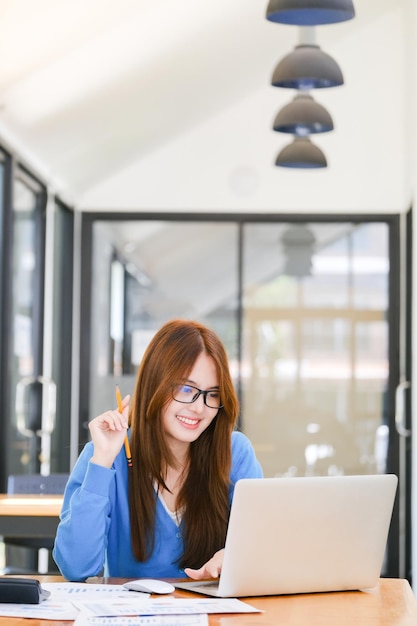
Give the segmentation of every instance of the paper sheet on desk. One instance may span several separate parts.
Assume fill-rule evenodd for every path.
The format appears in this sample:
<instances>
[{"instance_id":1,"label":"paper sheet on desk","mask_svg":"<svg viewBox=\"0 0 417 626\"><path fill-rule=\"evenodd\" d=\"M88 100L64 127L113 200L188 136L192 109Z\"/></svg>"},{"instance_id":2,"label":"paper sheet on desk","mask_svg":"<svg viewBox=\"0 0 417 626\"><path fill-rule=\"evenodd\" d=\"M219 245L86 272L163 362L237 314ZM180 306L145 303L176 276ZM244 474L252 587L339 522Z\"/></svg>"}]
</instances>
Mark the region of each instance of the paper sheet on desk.
<instances>
[{"instance_id":1,"label":"paper sheet on desk","mask_svg":"<svg viewBox=\"0 0 417 626\"><path fill-rule=\"evenodd\" d=\"M86 602L74 601L74 605L84 613L96 616L110 617L115 616L181 615L205 614L216 613L220 614L227 613L256 613L262 611L246 603L234 598L221 599L213 598L193 599L169 598L165 598L143 600L139 599L130 600L118 599L111 601L101 600L97 602Z\"/></svg>"},{"instance_id":2,"label":"paper sheet on desk","mask_svg":"<svg viewBox=\"0 0 417 626\"><path fill-rule=\"evenodd\" d=\"M208 626L209 623L207 614L187 615L167 615L145 616L133 616L127 617L123 616L117 617L100 617L88 615L84 613L80 613L75 621L73 626Z\"/></svg>"},{"instance_id":3,"label":"paper sheet on desk","mask_svg":"<svg viewBox=\"0 0 417 626\"><path fill-rule=\"evenodd\" d=\"M76 600L83 601L109 600L117 598L132 598L132 594L135 594L135 597L142 600L150 597L150 593L140 592L133 592L128 590L122 585L84 583L66 582L60 582L58 583L42 583L43 587L51 592L51 598L55 600L70 601L72 602Z\"/></svg>"},{"instance_id":4,"label":"paper sheet on desk","mask_svg":"<svg viewBox=\"0 0 417 626\"><path fill-rule=\"evenodd\" d=\"M131 599L133 592L128 591L121 585L116 585L62 582L63 583L42 583L43 587L51 592L51 597L39 604L0 604L0 617L17 617L56 620L75 620L79 613L74 603L75 599L86 601L116 600ZM149 598L151 594L134 592L137 597L143 600Z\"/></svg>"},{"instance_id":5,"label":"paper sheet on desk","mask_svg":"<svg viewBox=\"0 0 417 626\"><path fill-rule=\"evenodd\" d=\"M49 599L39 604L15 604L9 603L0 604L0 617L34 618L40 620L55 620L60 621L71 620L75 620L79 612L71 602L56 602Z\"/></svg>"}]
</instances>

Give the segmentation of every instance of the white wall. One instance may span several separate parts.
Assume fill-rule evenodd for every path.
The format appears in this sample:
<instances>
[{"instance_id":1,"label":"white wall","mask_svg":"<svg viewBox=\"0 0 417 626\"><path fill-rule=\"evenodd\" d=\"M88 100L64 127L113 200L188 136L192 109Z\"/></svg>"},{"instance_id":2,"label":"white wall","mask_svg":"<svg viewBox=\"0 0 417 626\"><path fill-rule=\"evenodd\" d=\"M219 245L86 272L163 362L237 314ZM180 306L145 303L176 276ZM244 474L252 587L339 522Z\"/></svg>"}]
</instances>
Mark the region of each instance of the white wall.
<instances>
[{"instance_id":1,"label":"white wall","mask_svg":"<svg viewBox=\"0 0 417 626\"><path fill-rule=\"evenodd\" d=\"M337 88L316 90L311 94L334 116L335 132L318 135L313 139L327 155L329 168L319 171L291 171L273 166L276 156L282 147L291 141L291 136L271 131L272 122L279 109L293 98L294 91L270 86L270 75L279 58L272 54L257 84L246 96L235 101L225 100L225 107L214 116L188 127L165 143L155 145L151 152L143 154L139 144L137 158L81 195L79 207L88 210L173 210L287 212L397 212L409 208L412 195L410 184L410 116L415 109L410 98L410 63L406 56L405 43L413 40L406 1L388 3L381 15L364 14L359 2L355 23L316 28L316 42L337 60L344 74L345 84ZM275 25L277 38L286 29L283 25ZM292 29L293 44L297 43L297 31Z\"/></svg>"}]
</instances>

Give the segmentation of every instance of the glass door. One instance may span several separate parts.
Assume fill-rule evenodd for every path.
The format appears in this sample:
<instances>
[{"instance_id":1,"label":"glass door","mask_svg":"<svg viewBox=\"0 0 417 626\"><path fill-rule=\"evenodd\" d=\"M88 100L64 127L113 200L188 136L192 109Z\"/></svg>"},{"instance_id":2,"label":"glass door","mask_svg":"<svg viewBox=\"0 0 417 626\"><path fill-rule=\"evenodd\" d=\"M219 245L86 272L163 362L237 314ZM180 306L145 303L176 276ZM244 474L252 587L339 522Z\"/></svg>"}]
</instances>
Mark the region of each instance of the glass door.
<instances>
[{"instance_id":1,"label":"glass door","mask_svg":"<svg viewBox=\"0 0 417 626\"><path fill-rule=\"evenodd\" d=\"M44 190L32 179L20 171L13 181L12 242L11 312L10 345L10 367L8 379L10 405L9 409L11 418L8 423L7 474L35 473L40 471L42 430L45 426L42 422L42 398L44 390L44 381L42 377L43 307L43 284L46 198Z\"/></svg>"},{"instance_id":2,"label":"glass door","mask_svg":"<svg viewBox=\"0 0 417 626\"><path fill-rule=\"evenodd\" d=\"M240 428L251 438L267 477L379 473L399 473L399 438L395 423L395 391L399 381L399 223L397 215L379 219L330 219L326 216L292 219L282 216L230 216L194 219L184 215L158 220L153 216L124 217L98 214L83 217L82 299L81 337L90 337L88 345L81 343L80 376L80 445L88 439L87 421L113 404L116 381L124 394L132 391L140 358L153 332L171 317L195 318L216 330L227 347L232 373L241 401ZM399 569L399 509L396 503L384 572L397 577Z\"/></svg>"},{"instance_id":3,"label":"glass door","mask_svg":"<svg viewBox=\"0 0 417 626\"><path fill-rule=\"evenodd\" d=\"M311 224L246 225L244 231L244 300L243 355L245 372L243 402L244 425L249 435L258 445L264 469L268 476L334 474L356 474L385 472L387 467L388 419L386 402L389 372L389 331L388 306L389 282L388 225L384 224ZM252 260L262 254L262 265Z\"/></svg>"},{"instance_id":4,"label":"glass door","mask_svg":"<svg viewBox=\"0 0 417 626\"><path fill-rule=\"evenodd\" d=\"M69 472L71 391L73 215L69 209L50 194L48 202L46 187L17 164L13 156L1 152L0 156L1 194L1 277L0 290L2 303L0 317L2 332L0 368L0 435L3 442L3 453L0 458L0 472L1 492L7 491L7 476L37 473ZM6 564L21 567L37 568L37 554L27 553L21 547L7 545ZM4 546L0 546L0 561L4 563ZM46 559L41 567L47 567Z\"/></svg>"},{"instance_id":5,"label":"glass door","mask_svg":"<svg viewBox=\"0 0 417 626\"><path fill-rule=\"evenodd\" d=\"M207 222L151 220L138 222L96 220L92 228L91 265L92 269L91 284L82 289L86 297L82 304L83 334L90 328L89 371L81 370L80 395L85 401L81 410L80 437L85 440L87 435L86 422L115 404L115 384L119 384L122 394L132 393L138 366L145 348L153 334L169 319L177 317L197 319L215 329L227 346L231 357L236 362L238 339L238 249L239 231L236 224ZM81 363L88 363L86 354ZM89 266L84 258L83 267Z\"/></svg>"},{"instance_id":6,"label":"glass door","mask_svg":"<svg viewBox=\"0 0 417 626\"><path fill-rule=\"evenodd\" d=\"M8 476L12 474L39 473L43 460L45 430L48 424L43 415L45 391L49 391L42 376L43 348L43 339L45 224L46 194L44 188L24 171L11 165L11 159L6 159L4 204L3 213L5 227L4 236L7 240L2 261L8 269L2 284L2 313L5 332L2 333L2 395L1 402L3 443L2 476L2 491L6 491ZM20 547L8 545L1 557L8 565L20 568L36 568L37 555L31 551L25 551Z\"/></svg>"},{"instance_id":7,"label":"glass door","mask_svg":"<svg viewBox=\"0 0 417 626\"><path fill-rule=\"evenodd\" d=\"M244 226L243 253L243 361L242 401L244 430L254 443L267 476L299 476L351 474L398 473L398 439L394 421L394 391L398 372L398 364L393 344L397 343L398 300L392 287L399 284L394 276L395 260L390 258L390 229L388 223L312 222L249 225ZM397 524L395 520L392 537L392 556L385 572L397 572Z\"/></svg>"}]
</instances>

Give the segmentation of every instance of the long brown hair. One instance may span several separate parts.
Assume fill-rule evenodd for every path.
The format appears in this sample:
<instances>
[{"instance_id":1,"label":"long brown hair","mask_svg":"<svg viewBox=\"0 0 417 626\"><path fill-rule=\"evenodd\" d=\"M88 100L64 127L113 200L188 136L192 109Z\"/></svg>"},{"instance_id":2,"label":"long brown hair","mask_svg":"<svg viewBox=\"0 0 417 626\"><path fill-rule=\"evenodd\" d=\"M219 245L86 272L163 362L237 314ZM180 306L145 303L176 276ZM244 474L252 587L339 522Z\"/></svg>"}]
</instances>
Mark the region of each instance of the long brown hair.
<instances>
[{"instance_id":1,"label":"long brown hair","mask_svg":"<svg viewBox=\"0 0 417 626\"><path fill-rule=\"evenodd\" d=\"M154 482L165 487L164 474L168 465L175 466L175 460L166 444L162 423L163 408L172 398L172 388L174 384L187 378L198 356L204 352L213 359L216 367L222 407L210 425L190 447L188 472L177 499L178 509L183 509L182 530L184 541L184 550L178 561L179 566L200 567L218 550L224 546L229 514L229 475L231 464L231 434L237 421L239 406L231 378L226 352L220 340L212 330L197 322L185 320L172 320L164 325L154 336L145 353L139 369L130 410L131 446L133 466L129 471L129 488L131 533L134 555L140 561L147 560L153 551L155 538L154 529L157 497L154 488Z\"/></svg>"}]
</instances>

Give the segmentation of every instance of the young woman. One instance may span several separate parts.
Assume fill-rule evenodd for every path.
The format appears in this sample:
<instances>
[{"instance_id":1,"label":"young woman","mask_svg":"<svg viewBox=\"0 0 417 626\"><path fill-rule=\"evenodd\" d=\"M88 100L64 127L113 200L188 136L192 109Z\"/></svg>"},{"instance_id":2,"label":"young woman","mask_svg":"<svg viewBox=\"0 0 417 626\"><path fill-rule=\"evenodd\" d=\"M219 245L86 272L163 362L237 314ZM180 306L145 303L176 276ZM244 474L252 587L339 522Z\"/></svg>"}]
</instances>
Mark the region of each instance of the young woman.
<instances>
[{"instance_id":1,"label":"young woman","mask_svg":"<svg viewBox=\"0 0 417 626\"><path fill-rule=\"evenodd\" d=\"M221 569L224 543L235 482L242 478L262 477L262 470L249 440L241 433L234 430L238 414L238 402L231 378L225 349L216 334L207 327L192 321L174 320L162 326L149 344L139 369L133 398L126 396L122 403L122 411L110 410L92 420L89 425L91 440L82 451L68 482L55 543L54 558L63 576L69 580L80 581L105 571L108 576L141 578L184 577L199 579L219 576ZM124 444L129 425L132 465L128 466Z\"/></svg>"}]
</instances>

